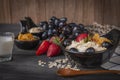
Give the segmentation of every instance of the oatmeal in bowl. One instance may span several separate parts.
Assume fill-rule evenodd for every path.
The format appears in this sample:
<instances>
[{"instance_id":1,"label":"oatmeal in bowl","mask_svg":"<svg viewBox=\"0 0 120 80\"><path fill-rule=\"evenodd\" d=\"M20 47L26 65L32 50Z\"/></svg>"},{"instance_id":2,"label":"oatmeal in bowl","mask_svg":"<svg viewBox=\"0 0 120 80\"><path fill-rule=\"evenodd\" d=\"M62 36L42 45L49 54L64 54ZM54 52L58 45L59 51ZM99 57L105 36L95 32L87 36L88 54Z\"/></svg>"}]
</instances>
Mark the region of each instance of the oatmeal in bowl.
<instances>
[{"instance_id":1,"label":"oatmeal in bowl","mask_svg":"<svg viewBox=\"0 0 120 80\"><path fill-rule=\"evenodd\" d=\"M92 34L94 35L87 34L86 36L86 32L84 35L84 32L81 36L81 34L74 40L72 40L70 45L66 46L65 51L65 55L69 58L67 59L71 59L73 60L77 63L83 66L84 67L95 67L99 66L104 63L108 61L111 57L116 48L119 41L119 37L120 37L119 33L120 31L115 29L112 30L108 33L105 35L104 36L106 37L102 37L98 34ZM87 37L84 37L85 36Z\"/></svg>"}]
</instances>

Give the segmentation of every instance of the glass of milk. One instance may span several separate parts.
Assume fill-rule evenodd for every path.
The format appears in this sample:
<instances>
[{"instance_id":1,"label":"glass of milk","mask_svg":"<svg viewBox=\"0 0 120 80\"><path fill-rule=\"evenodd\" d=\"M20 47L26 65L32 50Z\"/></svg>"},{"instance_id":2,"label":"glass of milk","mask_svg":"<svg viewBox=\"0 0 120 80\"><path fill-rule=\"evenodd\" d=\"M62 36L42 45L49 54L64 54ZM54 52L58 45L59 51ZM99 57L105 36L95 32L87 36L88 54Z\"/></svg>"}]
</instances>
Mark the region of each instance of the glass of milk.
<instances>
[{"instance_id":1,"label":"glass of milk","mask_svg":"<svg viewBox=\"0 0 120 80\"><path fill-rule=\"evenodd\" d=\"M0 32L0 62L9 61L12 59L12 54L14 42L14 33L10 32Z\"/></svg>"}]
</instances>

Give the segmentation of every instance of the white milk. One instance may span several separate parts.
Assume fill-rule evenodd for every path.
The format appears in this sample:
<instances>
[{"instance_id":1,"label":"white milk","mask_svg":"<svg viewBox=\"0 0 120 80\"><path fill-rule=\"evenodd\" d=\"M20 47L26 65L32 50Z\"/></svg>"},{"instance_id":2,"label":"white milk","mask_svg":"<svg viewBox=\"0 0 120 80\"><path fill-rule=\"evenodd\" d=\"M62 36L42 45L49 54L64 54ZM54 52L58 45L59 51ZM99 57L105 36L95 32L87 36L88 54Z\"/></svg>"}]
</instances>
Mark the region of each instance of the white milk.
<instances>
[{"instance_id":1,"label":"white milk","mask_svg":"<svg viewBox=\"0 0 120 80\"><path fill-rule=\"evenodd\" d=\"M11 57L12 53L13 45L13 42L14 44L12 36L0 36L0 59L3 58L7 58Z\"/></svg>"}]
</instances>

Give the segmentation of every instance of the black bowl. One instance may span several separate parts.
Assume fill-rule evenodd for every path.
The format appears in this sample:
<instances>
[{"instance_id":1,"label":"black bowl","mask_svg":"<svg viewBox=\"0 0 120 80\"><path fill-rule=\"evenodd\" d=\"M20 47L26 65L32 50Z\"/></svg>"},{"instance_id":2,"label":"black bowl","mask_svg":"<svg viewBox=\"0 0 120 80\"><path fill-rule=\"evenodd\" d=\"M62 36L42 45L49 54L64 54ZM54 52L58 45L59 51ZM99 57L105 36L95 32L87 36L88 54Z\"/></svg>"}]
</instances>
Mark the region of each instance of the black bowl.
<instances>
[{"instance_id":1,"label":"black bowl","mask_svg":"<svg viewBox=\"0 0 120 80\"><path fill-rule=\"evenodd\" d=\"M41 40L42 33L43 35L44 30L42 30L42 27L40 32L32 32L28 31L35 36L39 37ZM36 27L31 27L34 28ZM31 29L31 28L30 27L30 29Z\"/></svg>"},{"instance_id":2,"label":"black bowl","mask_svg":"<svg viewBox=\"0 0 120 80\"><path fill-rule=\"evenodd\" d=\"M21 41L17 39L17 38L16 36L14 42L17 47L21 49L28 50L35 49L38 45L40 40L39 37L35 36L33 36L37 39L30 41Z\"/></svg>"},{"instance_id":3,"label":"black bowl","mask_svg":"<svg viewBox=\"0 0 120 80\"><path fill-rule=\"evenodd\" d=\"M84 54L86 53L84 52L85 53L77 52L79 53L74 53L68 50L63 50L65 51L65 55L67 55L68 59L72 60L77 63L83 66L84 67L89 67L89 68L93 67L97 67L106 62L110 59L114 52L119 42L120 38L120 31L115 29L112 30L107 34L103 36L106 37L111 40L112 40L112 42L113 46L110 48L104 51L98 52L91 55Z\"/></svg>"},{"instance_id":4,"label":"black bowl","mask_svg":"<svg viewBox=\"0 0 120 80\"><path fill-rule=\"evenodd\" d=\"M42 36L41 38L43 32L44 31L37 33L30 33L33 34L35 36L39 37L41 40Z\"/></svg>"}]
</instances>

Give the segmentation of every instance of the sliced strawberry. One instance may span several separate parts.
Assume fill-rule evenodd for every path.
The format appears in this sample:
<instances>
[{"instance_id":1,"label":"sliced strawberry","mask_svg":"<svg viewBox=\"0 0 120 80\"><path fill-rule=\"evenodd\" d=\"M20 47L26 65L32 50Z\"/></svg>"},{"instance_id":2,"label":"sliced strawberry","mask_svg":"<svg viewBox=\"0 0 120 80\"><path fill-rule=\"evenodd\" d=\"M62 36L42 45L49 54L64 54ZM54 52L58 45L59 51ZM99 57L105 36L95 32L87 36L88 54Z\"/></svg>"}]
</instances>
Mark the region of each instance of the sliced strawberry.
<instances>
[{"instance_id":1,"label":"sliced strawberry","mask_svg":"<svg viewBox=\"0 0 120 80\"><path fill-rule=\"evenodd\" d=\"M46 40L44 41L43 41L39 47L36 52L37 57L38 56L46 52L47 52L48 49L50 45L50 42Z\"/></svg>"},{"instance_id":2,"label":"sliced strawberry","mask_svg":"<svg viewBox=\"0 0 120 80\"><path fill-rule=\"evenodd\" d=\"M86 38L88 35L87 33L81 33L83 34L79 34L76 39L77 42L81 41L81 40Z\"/></svg>"},{"instance_id":3,"label":"sliced strawberry","mask_svg":"<svg viewBox=\"0 0 120 80\"><path fill-rule=\"evenodd\" d=\"M54 43L52 43L49 47L48 49L47 56L50 57L58 55L61 51L61 50L60 46Z\"/></svg>"}]
</instances>

